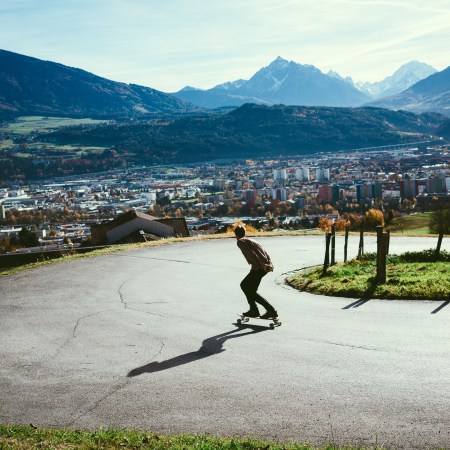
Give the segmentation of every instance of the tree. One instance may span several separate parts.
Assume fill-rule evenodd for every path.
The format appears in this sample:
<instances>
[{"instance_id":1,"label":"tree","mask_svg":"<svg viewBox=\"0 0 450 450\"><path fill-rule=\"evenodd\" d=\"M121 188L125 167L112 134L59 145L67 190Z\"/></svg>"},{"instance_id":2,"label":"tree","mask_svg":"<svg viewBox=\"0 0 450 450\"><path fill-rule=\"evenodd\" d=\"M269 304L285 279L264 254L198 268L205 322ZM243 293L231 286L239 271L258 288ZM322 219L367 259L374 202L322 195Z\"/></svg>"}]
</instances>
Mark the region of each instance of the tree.
<instances>
[{"instance_id":1,"label":"tree","mask_svg":"<svg viewBox=\"0 0 450 450\"><path fill-rule=\"evenodd\" d=\"M445 207L436 207L431 216L430 223L429 227L431 232L438 234L438 241L435 253L439 255L442 242L444 234L450 234L450 205Z\"/></svg>"},{"instance_id":2,"label":"tree","mask_svg":"<svg viewBox=\"0 0 450 450\"><path fill-rule=\"evenodd\" d=\"M336 230L339 231L345 231L350 225L350 221L345 219L344 217L339 217L339 218L336 222Z\"/></svg>"},{"instance_id":3,"label":"tree","mask_svg":"<svg viewBox=\"0 0 450 450\"><path fill-rule=\"evenodd\" d=\"M383 212L379 210L373 209L369 209L365 214L365 224L368 230L375 230L377 226L383 226L385 225Z\"/></svg>"},{"instance_id":4,"label":"tree","mask_svg":"<svg viewBox=\"0 0 450 450\"><path fill-rule=\"evenodd\" d=\"M319 222L318 228L324 232L327 233L331 232L331 228L333 224L333 222L330 218L326 217L322 217Z\"/></svg>"},{"instance_id":5,"label":"tree","mask_svg":"<svg viewBox=\"0 0 450 450\"><path fill-rule=\"evenodd\" d=\"M39 246L39 240L35 233L34 233L24 226L19 233L19 240L20 244L24 247L32 247Z\"/></svg>"}]
</instances>

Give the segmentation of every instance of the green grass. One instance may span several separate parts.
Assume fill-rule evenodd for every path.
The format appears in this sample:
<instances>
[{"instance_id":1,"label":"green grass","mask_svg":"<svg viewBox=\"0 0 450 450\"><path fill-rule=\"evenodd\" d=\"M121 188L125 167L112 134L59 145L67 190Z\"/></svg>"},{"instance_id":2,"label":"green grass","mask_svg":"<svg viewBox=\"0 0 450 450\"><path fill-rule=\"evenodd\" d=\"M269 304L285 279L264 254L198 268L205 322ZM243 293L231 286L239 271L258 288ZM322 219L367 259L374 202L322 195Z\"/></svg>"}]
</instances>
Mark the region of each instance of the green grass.
<instances>
[{"instance_id":1,"label":"green grass","mask_svg":"<svg viewBox=\"0 0 450 450\"><path fill-rule=\"evenodd\" d=\"M354 298L416 299L442 300L450 298L450 257L448 253L442 251L443 259L439 261L433 261L433 250L423 252L409 253L398 256L389 256L387 263L387 279L385 284L379 284L375 283L376 267L375 254L365 255L363 260L353 260L346 263L339 263L329 268L326 275L322 275L322 267L315 267L294 273L287 278L287 283L300 290L323 295L338 296Z\"/></svg>"},{"instance_id":2,"label":"green grass","mask_svg":"<svg viewBox=\"0 0 450 450\"><path fill-rule=\"evenodd\" d=\"M427 213L422 213L399 217L393 220L390 228L398 232L402 233L406 233L414 235L423 235L430 234L429 225L431 216L431 212L425 212Z\"/></svg>"},{"instance_id":3,"label":"green grass","mask_svg":"<svg viewBox=\"0 0 450 450\"><path fill-rule=\"evenodd\" d=\"M131 449L141 449L164 450L168 449L191 450L295 450L340 450L364 449L364 447L342 446L331 445L316 447L306 444L292 443L282 444L250 438L221 438L208 435L185 435L167 436L146 432L131 430L121 430L109 429L96 431L61 429L47 429L30 426L0 426L0 449L22 450L41 449Z\"/></svg>"},{"instance_id":4,"label":"green grass","mask_svg":"<svg viewBox=\"0 0 450 450\"><path fill-rule=\"evenodd\" d=\"M5 140L0 140L0 150L2 150L9 149L14 147L14 143L12 139L9 139Z\"/></svg>"},{"instance_id":5,"label":"green grass","mask_svg":"<svg viewBox=\"0 0 450 450\"><path fill-rule=\"evenodd\" d=\"M34 132L44 133L56 130L62 127L75 125L90 124L104 123L104 120L82 119L63 118L53 117L29 116L18 117L17 120L0 129L0 131L9 132L21 135L25 135Z\"/></svg>"}]
</instances>

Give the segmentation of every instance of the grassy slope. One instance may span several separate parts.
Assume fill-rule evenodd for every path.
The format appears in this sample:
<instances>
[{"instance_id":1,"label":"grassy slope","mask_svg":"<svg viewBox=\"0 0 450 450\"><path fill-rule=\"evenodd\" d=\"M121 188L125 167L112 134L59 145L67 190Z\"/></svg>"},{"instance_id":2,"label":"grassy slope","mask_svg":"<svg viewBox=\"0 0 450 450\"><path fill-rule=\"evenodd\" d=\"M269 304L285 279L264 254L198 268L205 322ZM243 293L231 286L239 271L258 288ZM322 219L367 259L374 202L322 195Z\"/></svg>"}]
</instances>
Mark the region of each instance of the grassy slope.
<instances>
[{"instance_id":1,"label":"grassy slope","mask_svg":"<svg viewBox=\"0 0 450 450\"><path fill-rule=\"evenodd\" d=\"M332 445L321 447L315 447L305 444L281 444L248 438L239 439L235 438L227 439L204 435L162 436L147 432L142 432L131 430L109 430L87 431L63 429L41 429L30 426L0 426L0 449L28 450L35 449L137 449L167 450L165 449L204 450L301 450L325 449L329 450L348 449L364 449L360 447L343 447Z\"/></svg>"},{"instance_id":2,"label":"grassy slope","mask_svg":"<svg viewBox=\"0 0 450 450\"><path fill-rule=\"evenodd\" d=\"M408 234L419 235L425 235L430 233L429 228L429 224L431 216L430 211L425 213L416 214L405 216L399 217L393 220L391 227L392 229L402 233L407 232Z\"/></svg>"},{"instance_id":3,"label":"grassy slope","mask_svg":"<svg viewBox=\"0 0 450 450\"><path fill-rule=\"evenodd\" d=\"M356 298L413 299L423 299L438 300L450 298L450 280L448 276L450 265L448 261L425 262L408 262L399 257L388 257L387 268L387 284L376 285L375 281L376 263L374 259L362 261L354 260L344 263L337 264L329 268L326 275L322 277L322 266L294 273L287 278L287 283L298 289L320 294Z\"/></svg>"}]
</instances>

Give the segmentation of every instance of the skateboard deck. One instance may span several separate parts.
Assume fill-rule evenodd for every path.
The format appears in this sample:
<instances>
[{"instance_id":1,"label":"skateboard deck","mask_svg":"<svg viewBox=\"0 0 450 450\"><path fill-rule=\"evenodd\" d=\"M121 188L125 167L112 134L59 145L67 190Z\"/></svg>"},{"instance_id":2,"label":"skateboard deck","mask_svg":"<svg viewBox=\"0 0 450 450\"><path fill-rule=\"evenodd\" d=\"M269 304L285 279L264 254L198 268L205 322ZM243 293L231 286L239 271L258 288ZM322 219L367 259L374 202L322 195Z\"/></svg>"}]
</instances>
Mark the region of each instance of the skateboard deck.
<instances>
[{"instance_id":1,"label":"skateboard deck","mask_svg":"<svg viewBox=\"0 0 450 450\"><path fill-rule=\"evenodd\" d=\"M267 321L271 322L269 326L269 327L273 329L282 325L282 322L277 318L269 319L265 319L258 317L250 317L240 314L239 313L239 318L237 319L237 323L240 324L246 323L250 321L250 319L255 320Z\"/></svg>"}]
</instances>

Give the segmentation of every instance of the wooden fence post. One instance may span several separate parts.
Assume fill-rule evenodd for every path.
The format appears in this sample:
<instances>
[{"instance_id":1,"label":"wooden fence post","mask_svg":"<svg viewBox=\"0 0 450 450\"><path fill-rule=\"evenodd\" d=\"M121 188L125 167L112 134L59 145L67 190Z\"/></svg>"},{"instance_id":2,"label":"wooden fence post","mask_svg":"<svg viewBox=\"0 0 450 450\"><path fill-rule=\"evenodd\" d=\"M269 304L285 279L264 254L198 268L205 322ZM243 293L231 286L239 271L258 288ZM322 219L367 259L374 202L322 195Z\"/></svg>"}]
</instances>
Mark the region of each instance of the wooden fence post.
<instances>
[{"instance_id":1,"label":"wooden fence post","mask_svg":"<svg viewBox=\"0 0 450 450\"><path fill-rule=\"evenodd\" d=\"M360 231L360 236L358 254L358 259L360 259L364 253L364 225L362 221Z\"/></svg>"},{"instance_id":2,"label":"wooden fence post","mask_svg":"<svg viewBox=\"0 0 450 450\"><path fill-rule=\"evenodd\" d=\"M438 241L437 246L435 251L435 255L436 257L439 256L444 233L442 232L444 231L440 231L438 237Z\"/></svg>"},{"instance_id":3,"label":"wooden fence post","mask_svg":"<svg viewBox=\"0 0 450 450\"><path fill-rule=\"evenodd\" d=\"M335 223L333 223L331 229L331 261L330 265L334 265L336 264L335 257L335 239L336 227Z\"/></svg>"},{"instance_id":4,"label":"wooden fence post","mask_svg":"<svg viewBox=\"0 0 450 450\"><path fill-rule=\"evenodd\" d=\"M383 226L377 226L377 256L376 263L377 261L376 268L376 280L377 284L386 284L386 259L387 251L386 253L387 247L387 234L383 230Z\"/></svg>"},{"instance_id":5,"label":"wooden fence post","mask_svg":"<svg viewBox=\"0 0 450 450\"><path fill-rule=\"evenodd\" d=\"M345 229L345 234L344 251L344 262L347 262L347 254L348 244L349 230L347 226Z\"/></svg>"},{"instance_id":6,"label":"wooden fence post","mask_svg":"<svg viewBox=\"0 0 450 450\"><path fill-rule=\"evenodd\" d=\"M325 238L326 238L326 242L325 244L326 246L325 251L325 255L323 268L322 275L325 275L329 266L330 247L331 233L326 233Z\"/></svg>"}]
</instances>

